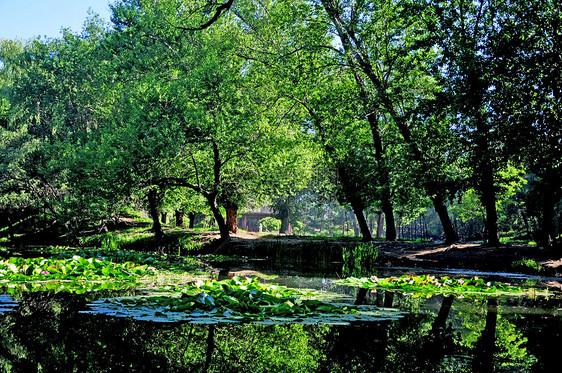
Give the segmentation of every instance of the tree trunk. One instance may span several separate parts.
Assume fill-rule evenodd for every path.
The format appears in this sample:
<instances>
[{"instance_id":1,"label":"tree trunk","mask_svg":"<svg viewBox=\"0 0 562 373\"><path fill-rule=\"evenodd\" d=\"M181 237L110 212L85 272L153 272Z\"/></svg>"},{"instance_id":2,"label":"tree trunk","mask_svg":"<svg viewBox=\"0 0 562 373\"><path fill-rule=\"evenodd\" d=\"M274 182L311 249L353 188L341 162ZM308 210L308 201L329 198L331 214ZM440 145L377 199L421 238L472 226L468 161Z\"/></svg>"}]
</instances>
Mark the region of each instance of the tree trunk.
<instances>
[{"instance_id":1,"label":"tree trunk","mask_svg":"<svg viewBox=\"0 0 562 373\"><path fill-rule=\"evenodd\" d=\"M485 165L483 171L481 183L481 192L482 200L486 213L486 221L487 243L491 246L497 246L500 244L498 227L497 222L496 197L494 188L494 184L491 166Z\"/></svg>"},{"instance_id":2,"label":"tree trunk","mask_svg":"<svg viewBox=\"0 0 562 373\"><path fill-rule=\"evenodd\" d=\"M386 228L386 238L385 236L386 241L396 241L397 239L396 228L394 216L393 207L391 203L383 202L383 207L382 205L383 210Z\"/></svg>"},{"instance_id":3,"label":"tree trunk","mask_svg":"<svg viewBox=\"0 0 562 373\"><path fill-rule=\"evenodd\" d=\"M381 200L382 204L382 209L385 216L386 228L386 241L396 241L396 230L394 216L393 206L391 202L390 179L386 162L384 156L384 151L377 118L376 113L372 112L367 115L367 116L375 149L375 159L380 170L381 182L384 186ZM364 87L364 82L356 75L356 79L361 85L365 103L367 101L367 96Z\"/></svg>"},{"instance_id":4,"label":"tree trunk","mask_svg":"<svg viewBox=\"0 0 562 373\"><path fill-rule=\"evenodd\" d=\"M453 296L444 296L442 302L442 303L437 316L433 323L431 333L434 337L438 337L437 336L444 331L446 325L446 321L449 315L453 302L456 298Z\"/></svg>"},{"instance_id":5,"label":"tree trunk","mask_svg":"<svg viewBox=\"0 0 562 373\"><path fill-rule=\"evenodd\" d=\"M155 188L151 188L147 195L149 206L149 211L153 220L153 225L152 229L155 235L155 239L161 239L164 235L161 224L159 218L159 210L157 192Z\"/></svg>"},{"instance_id":6,"label":"tree trunk","mask_svg":"<svg viewBox=\"0 0 562 373\"><path fill-rule=\"evenodd\" d=\"M288 216L287 216L280 219L281 221L281 226L279 232L281 234L285 234L288 232L289 224L289 220Z\"/></svg>"},{"instance_id":7,"label":"tree trunk","mask_svg":"<svg viewBox=\"0 0 562 373\"><path fill-rule=\"evenodd\" d=\"M383 238L384 232L384 220L385 218L382 213L376 216L377 222L377 229L376 238ZM392 223L394 223L394 219L392 219ZM395 229L392 230L395 232Z\"/></svg>"},{"instance_id":8,"label":"tree trunk","mask_svg":"<svg viewBox=\"0 0 562 373\"><path fill-rule=\"evenodd\" d=\"M196 214L193 212L189 212L188 216L189 222L189 229L194 229L195 224L195 220Z\"/></svg>"},{"instance_id":9,"label":"tree trunk","mask_svg":"<svg viewBox=\"0 0 562 373\"><path fill-rule=\"evenodd\" d=\"M226 224L227 228L230 233L237 233L238 229L237 220L237 214L238 208L234 206L230 206L226 208Z\"/></svg>"},{"instance_id":10,"label":"tree trunk","mask_svg":"<svg viewBox=\"0 0 562 373\"><path fill-rule=\"evenodd\" d=\"M354 305L362 305L366 302L365 301L367 294L368 289L366 288L359 288L356 299L354 303Z\"/></svg>"},{"instance_id":11,"label":"tree trunk","mask_svg":"<svg viewBox=\"0 0 562 373\"><path fill-rule=\"evenodd\" d=\"M357 220L358 225L362 235L362 241L367 242L373 240L371 233L368 226L367 222L363 213L363 209L361 205L358 201L354 201L350 203Z\"/></svg>"},{"instance_id":12,"label":"tree trunk","mask_svg":"<svg viewBox=\"0 0 562 373\"><path fill-rule=\"evenodd\" d=\"M180 227L184 229L185 229L184 218L184 212L179 210L176 210L175 213L175 221L176 227Z\"/></svg>"},{"instance_id":13,"label":"tree trunk","mask_svg":"<svg viewBox=\"0 0 562 373\"><path fill-rule=\"evenodd\" d=\"M211 210L215 221L219 228L220 235L222 240L228 240L230 237L230 233L225 221L223 217L217 204L217 193L206 193L205 196L208 202L209 207Z\"/></svg>"},{"instance_id":14,"label":"tree trunk","mask_svg":"<svg viewBox=\"0 0 562 373\"><path fill-rule=\"evenodd\" d=\"M212 360L212 356L215 348L214 338L215 336L215 325L208 325L207 347L206 351L205 364L202 371L204 373L208 371L211 365Z\"/></svg>"},{"instance_id":15,"label":"tree trunk","mask_svg":"<svg viewBox=\"0 0 562 373\"><path fill-rule=\"evenodd\" d=\"M386 308L392 308L394 301L394 291L391 291L385 290L384 302L383 306Z\"/></svg>"},{"instance_id":16,"label":"tree trunk","mask_svg":"<svg viewBox=\"0 0 562 373\"><path fill-rule=\"evenodd\" d=\"M331 19L339 36L345 50L353 56L350 64L355 70L360 69L367 77L373 85L380 96L380 103L384 108L398 128L403 138L405 143L411 150L413 157L420 163L422 174L429 175L428 165L423 155L415 141L412 137L411 131L405 118L397 112L395 102L390 98L384 83L375 72L372 64L369 59L369 55L364 53L363 47L360 43L361 41L357 39L352 28L346 28L339 10L332 1L326 0L321 0L326 12ZM441 220L446 236L446 241L451 242L456 242L456 235L451 228L450 220L446 212L446 206L439 200L439 206L435 206L435 209L444 210L439 216L445 220ZM428 182L426 189L428 196L435 195L438 190L436 185ZM358 74L355 74L357 80Z\"/></svg>"},{"instance_id":17,"label":"tree trunk","mask_svg":"<svg viewBox=\"0 0 562 373\"><path fill-rule=\"evenodd\" d=\"M436 196L431 198L435 209L439 217L444 231L445 237L445 244L451 244L457 241L457 236L445 205L442 198Z\"/></svg>"}]
</instances>

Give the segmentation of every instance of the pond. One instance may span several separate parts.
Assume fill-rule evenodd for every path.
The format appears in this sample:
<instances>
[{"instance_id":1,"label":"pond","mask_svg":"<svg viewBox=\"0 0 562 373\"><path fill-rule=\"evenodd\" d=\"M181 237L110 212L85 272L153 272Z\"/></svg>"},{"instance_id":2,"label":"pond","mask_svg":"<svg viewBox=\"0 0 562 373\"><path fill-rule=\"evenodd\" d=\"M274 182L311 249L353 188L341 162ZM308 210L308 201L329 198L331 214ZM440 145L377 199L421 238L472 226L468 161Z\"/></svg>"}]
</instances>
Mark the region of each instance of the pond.
<instances>
[{"instance_id":1,"label":"pond","mask_svg":"<svg viewBox=\"0 0 562 373\"><path fill-rule=\"evenodd\" d=\"M70 372L372 372L555 372L560 370L558 358L562 334L562 301L559 296L507 295L436 295L428 297L382 289L366 291L336 283L337 277L298 275L294 270L269 271L262 282L276 283L290 287L320 290L325 297L339 304L362 303L398 312L396 317L383 317L374 321L351 321L341 325L333 322L260 324L239 322L203 323L141 320L124 311L111 313L95 308L104 299L127 298L150 294L146 289L136 287L120 291L105 289L78 294L61 291L26 291L0 295L0 371L11 372L57 371ZM540 278L508 277L501 280L529 284L540 290L544 283ZM416 270L404 268L377 269L378 276L412 274ZM252 269L252 263L244 265L246 271Z\"/></svg>"}]
</instances>

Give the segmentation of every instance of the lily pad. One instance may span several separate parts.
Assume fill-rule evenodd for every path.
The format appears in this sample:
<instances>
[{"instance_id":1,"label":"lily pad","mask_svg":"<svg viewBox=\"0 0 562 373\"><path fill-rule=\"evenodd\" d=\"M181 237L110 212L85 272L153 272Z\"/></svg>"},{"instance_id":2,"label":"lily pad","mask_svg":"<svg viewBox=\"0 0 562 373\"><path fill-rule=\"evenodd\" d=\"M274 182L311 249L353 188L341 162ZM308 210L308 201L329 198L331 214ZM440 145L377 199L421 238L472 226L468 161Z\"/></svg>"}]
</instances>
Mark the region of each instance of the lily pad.
<instances>
[{"instance_id":1,"label":"lily pad","mask_svg":"<svg viewBox=\"0 0 562 373\"><path fill-rule=\"evenodd\" d=\"M395 309L385 309L372 306L356 306L323 302L316 299L305 299L311 293L272 284L262 284L255 279L243 279L234 278L230 280L218 281L210 281L182 288L173 293L161 296L126 298L116 298L97 301L89 304L90 310L84 312L160 322L175 322L179 321L210 324L223 323L250 323L273 324L291 323L310 324L346 324L359 321L380 321L393 320L401 317L405 314Z\"/></svg>"},{"instance_id":2,"label":"lily pad","mask_svg":"<svg viewBox=\"0 0 562 373\"><path fill-rule=\"evenodd\" d=\"M380 289L405 293L417 297L422 296L429 297L436 294L451 295L462 297L476 297L484 295L510 295L523 296L527 295L532 296L542 295L547 296L552 294L547 289L539 290L535 288L531 289L497 281L486 281L480 277L464 278L453 278L448 276L440 277L429 275L414 276L410 275L404 275L399 277L378 278L375 276L368 278L354 278L352 277L335 281L337 284L358 287L371 290Z\"/></svg>"}]
</instances>

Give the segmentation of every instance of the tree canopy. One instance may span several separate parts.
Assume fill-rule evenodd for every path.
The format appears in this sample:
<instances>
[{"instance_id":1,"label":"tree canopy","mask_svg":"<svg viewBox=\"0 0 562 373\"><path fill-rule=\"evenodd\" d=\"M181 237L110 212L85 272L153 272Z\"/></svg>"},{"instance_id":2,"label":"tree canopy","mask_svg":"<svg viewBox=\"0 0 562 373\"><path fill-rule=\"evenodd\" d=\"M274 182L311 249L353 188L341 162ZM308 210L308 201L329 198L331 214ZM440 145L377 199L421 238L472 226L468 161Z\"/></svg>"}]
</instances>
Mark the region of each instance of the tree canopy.
<instances>
[{"instance_id":1,"label":"tree canopy","mask_svg":"<svg viewBox=\"0 0 562 373\"><path fill-rule=\"evenodd\" d=\"M107 25L91 14L80 35L64 30L60 38L19 41L2 40L0 46L0 209L5 217L0 223L13 235L15 225L36 231L74 232L114 217L125 207L144 208L153 217L155 234L162 235L158 214L162 209L212 214L224 240L236 229L237 214L247 207L273 205L285 233L290 220L297 224L299 205L314 198L320 206L327 197L353 212L363 239L372 240L369 214L384 216L387 241L399 239L401 226L430 215L440 222L433 235L451 243L459 239L484 239L493 246L505 238L536 241L545 246L560 243L562 183L561 64L561 16L555 0L541 0L530 5L521 1L470 1L406 0L377 2L337 0L292 1L120 0L111 5L111 25Z\"/></svg>"}]
</instances>

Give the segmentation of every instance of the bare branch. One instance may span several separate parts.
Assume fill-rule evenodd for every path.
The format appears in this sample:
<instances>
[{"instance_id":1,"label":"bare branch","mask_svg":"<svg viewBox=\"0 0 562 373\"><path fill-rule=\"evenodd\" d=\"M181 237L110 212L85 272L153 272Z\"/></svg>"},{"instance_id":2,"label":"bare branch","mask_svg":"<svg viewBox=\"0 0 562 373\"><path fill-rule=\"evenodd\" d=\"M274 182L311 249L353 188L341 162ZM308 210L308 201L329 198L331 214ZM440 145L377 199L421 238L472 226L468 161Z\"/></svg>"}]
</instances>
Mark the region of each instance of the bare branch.
<instances>
[{"instance_id":1,"label":"bare branch","mask_svg":"<svg viewBox=\"0 0 562 373\"><path fill-rule=\"evenodd\" d=\"M234 0L228 0L227 2L217 7L215 13L211 19L202 25L201 26L192 28L174 25L170 23L170 25L178 29L186 31L198 31L203 30L209 27L218 20L222 13L229 10L234 2Z\"/></svg>"}]
</instances>

